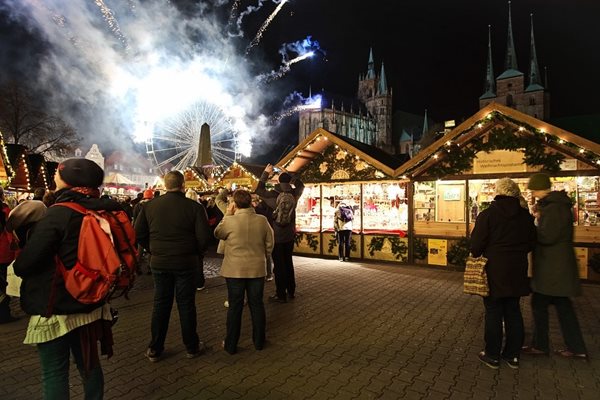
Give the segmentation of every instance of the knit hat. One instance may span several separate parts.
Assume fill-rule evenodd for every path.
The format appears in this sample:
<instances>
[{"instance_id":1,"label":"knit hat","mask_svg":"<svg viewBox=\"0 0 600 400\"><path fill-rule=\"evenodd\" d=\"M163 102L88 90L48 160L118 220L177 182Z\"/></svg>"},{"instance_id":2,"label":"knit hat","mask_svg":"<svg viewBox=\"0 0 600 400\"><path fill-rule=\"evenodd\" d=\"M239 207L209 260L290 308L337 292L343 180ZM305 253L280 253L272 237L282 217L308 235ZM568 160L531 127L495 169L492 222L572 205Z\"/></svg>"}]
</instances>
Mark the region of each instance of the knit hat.
<instances>
[{"instance_id":1,"label":"knit hat","mask_svg":"<svg viewBox=\"0 0 600 400\"><path fill-rule=\"evenodd\" d=\"M61 179L68 185L72 187L80 187L97 188L102 185L104 177L104 172L101 167L93 161L83 158L71 158L60 163L57 170Z\"/></svg>"},{"instance_id":2,"label":"knit hat","mask_svg":"<svg viewBox=\"0 0 600 400\"><path fill-rule=\"evenodd\" d=\"M530 177L528 184L528 189L533 190L547 190L551 188L551 183L549 175L542 173L536 173Z\"/></svg>"},{"instance_id":3,"label":"knit hat","mask_svg":"<svg viewBox=\"0 0 600 400\"><path fill-rule=\"evenodd\" d=\"M291 182L291 178L292 178L290 174L286 172L282 172L279 176L279 179L278 179L280 183L287 183Z\"/></svg>"},{"instance_id":4,"label":"knit hat","mask_svg":"<svg viewBox=\"0 0 600 400\"><path fill-rule=\"evenodd\" d=\"M143 199L146 200L153 199L154 195L154 191L152 189L148 189L143 192Z\"/></svg>"},{"instance_id":5,"label":"knit hat","mask_svg":"<svg viewBox=\"0 0 600 400\"><path fill-rule=\"evenodd\" d=\"M520 190L518 186L514 181L509 178L502 178L496 181L495 188L495 195L500 195L513 197L518 198L520 195Z\"/></svg>"}]
</instances>

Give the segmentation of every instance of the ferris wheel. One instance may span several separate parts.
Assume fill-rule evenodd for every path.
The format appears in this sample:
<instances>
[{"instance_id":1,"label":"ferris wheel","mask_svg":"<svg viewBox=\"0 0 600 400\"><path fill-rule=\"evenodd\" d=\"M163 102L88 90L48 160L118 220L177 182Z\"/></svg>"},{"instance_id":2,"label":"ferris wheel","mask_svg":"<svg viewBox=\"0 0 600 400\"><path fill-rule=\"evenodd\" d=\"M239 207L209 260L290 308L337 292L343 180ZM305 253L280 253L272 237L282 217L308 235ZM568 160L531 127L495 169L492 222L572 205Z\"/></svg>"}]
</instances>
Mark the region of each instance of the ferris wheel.
<instances>
[{"instance_id":1,"label":"ferris wheel","mask_svg":"<svg viewBox=\"0 0 600 400\"><path fill-rule=\"evenodd\" d=\"M198 102L186 110L156 125L152 136L146 140L146 151L158 172L164 174L171 169L182 170L194 164L197 157L201 127L206 122L210 127L212 156L214 165L225 167L230 165L235 161L239 161L241 156L238 147L238 133L234 128L230 120L218 106L204 102Z\"/></svg>"}]
</instances>

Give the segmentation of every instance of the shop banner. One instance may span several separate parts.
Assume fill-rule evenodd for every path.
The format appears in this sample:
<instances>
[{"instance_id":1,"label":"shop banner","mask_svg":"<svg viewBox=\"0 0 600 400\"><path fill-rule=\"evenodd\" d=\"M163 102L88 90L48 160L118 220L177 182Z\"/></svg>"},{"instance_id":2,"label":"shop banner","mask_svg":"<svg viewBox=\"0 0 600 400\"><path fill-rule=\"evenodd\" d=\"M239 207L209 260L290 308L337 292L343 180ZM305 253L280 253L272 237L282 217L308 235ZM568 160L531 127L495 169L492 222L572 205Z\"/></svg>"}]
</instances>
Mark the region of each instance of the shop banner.
<instances>
[{"instance_id":1,"label":"shop banner","mask_svg":"<svg viewBox=\"0 0 600 400\"><path fill-rule=\"evenodd\" d=\"M477 153L473 163L473 173L478 174L508 173L511 172L526 172L526 165L523 160L523 153L519 151L496 150L488 153L482 151Z\"/></svg>"},{"instance_id":2,"label":"shop banner","mask_svg":"<svg viewBox=\"0 0 600 400\"><path fill-rule=\"evenodd\" d=\"M579 272L579 277L582 279L588 279L588 248L576 247L574 248Z\"/></svg>"},{"instance_id":3,"label":"shop banner","mask_svg":"<svg viewBox=\"0 0 600 400\"><path fill-rule=\"evenodd\" d=\"M428 264L435 265L447 266L447 240L443 239L428 239Z\"/></svg>"}]
</instances>

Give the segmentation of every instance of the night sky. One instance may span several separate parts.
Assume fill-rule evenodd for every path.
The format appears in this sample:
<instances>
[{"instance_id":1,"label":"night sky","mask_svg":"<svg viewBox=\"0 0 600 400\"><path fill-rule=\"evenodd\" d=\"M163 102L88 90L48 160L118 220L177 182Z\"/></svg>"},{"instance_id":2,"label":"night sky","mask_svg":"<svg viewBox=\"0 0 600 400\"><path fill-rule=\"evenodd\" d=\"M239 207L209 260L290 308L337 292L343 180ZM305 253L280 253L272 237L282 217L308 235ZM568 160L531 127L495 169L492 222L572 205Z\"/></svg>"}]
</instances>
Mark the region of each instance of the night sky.
<instances>
[{"instance_id":1,"label":"night sky","mask_svg":"<svg viewBox=\"0 0 600 400\"><path fill-rule=\"evenodd\" d=\"M369 48L373 48L377 74L383 59L388 83L394 94L394 109L420 114L427 108L430 117L437 121L467 118L478 110L478 97L482 95L487 53L488 25L492 25L492 41L494 70L496 77L503 72L507 33L508 5L505 0L380 0L376 1L334 0L290 0L266 31L260 44L249 52L247 57L258 68L277 68L281 60L277 52L281 44L298 40L309 35L318 42L325 53L295 65L286 76L264 88L266 114L277 111L286 95L296 90L307 97L309 85L314 92L321 89L345 96L356 95L358 76L366 72ZM534 13L535 38L540 69L548 68L552 110L551 117L560 117L600 113L600 97L596 94L600 89L600 0L513 0L512 5L513 31L520 71L529 73L530 13ZM36 32L23 29L21 23L7 20L6 5L15 2L11 0L0 0L0 80L15 79L36 82L36 66L46 47ZM247 37L238 40L243 47L277 5L267 0L261 10L248 16L242 25ZM282 123L281 129L294 130L294 117ZM174 3L186 4L186 12L191 13L195 2L180 0ZM229 15L229 6L222 6L221 17ZM251 4L257 4L253 1L241 1L241 9ZM78 104L69 108L77 110Z\"/></svg>"}]
</instances>

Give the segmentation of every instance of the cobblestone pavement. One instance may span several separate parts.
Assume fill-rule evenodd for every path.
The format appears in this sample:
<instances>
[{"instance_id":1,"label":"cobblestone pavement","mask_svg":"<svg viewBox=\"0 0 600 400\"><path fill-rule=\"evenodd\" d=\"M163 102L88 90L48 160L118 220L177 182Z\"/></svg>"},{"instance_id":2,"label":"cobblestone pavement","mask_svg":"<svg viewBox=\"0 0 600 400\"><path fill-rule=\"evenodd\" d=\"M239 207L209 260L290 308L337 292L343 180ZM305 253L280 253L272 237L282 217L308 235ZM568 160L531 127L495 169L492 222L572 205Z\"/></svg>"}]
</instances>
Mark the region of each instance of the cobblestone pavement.
<instances>
[{"instance_id":1,"label":"cobblestone pavement","mask_svg":"<svg viewBox=\"0 0 600 400\"><path fill-rule=\"evenodd\" d=\"M520 370L513 370L504 365L498 370L492 370L480 363L476 356L483 346L483 307L481 299L463 294L461 273L429 268L370 263L343 262L295 256L298 293L293 303L266 305L268 346L262 351L254 351L251 341L249 311L245 309L239 354L231 356L221 350L219 345L225 331L226 310L223 306L227 291L221 277L209 278L205 290L197 293L198 329L201 338L209 347L207 353L195 359L186 359L176 311L172 314L164 360L151 364L144 356L149 337L149 327L152 299L152 279L147 274L140 278L130 300L119 299L114 302L121 314L114 328L115 356L103 361L106 383L106 399L542 399L599 399L600 388L600 285L585 285L583 296L576 299L576 306L592 359L588 362L550 357L522 357ZM35 347L21 344L28 319L18 311L21 320L0 327L0 399L40 399L40 371ZM555 315L551 312L551 340L554 349L563 347ZM72 366L72 398L82 399L82 388L76 372ZM207 257L207 276L214 275L221 260ZM528 299L523 299L523 306L528 335L532 324ZM267 282L266 295L274 291L274 282Z\"/></svg>"}]
</instances>

